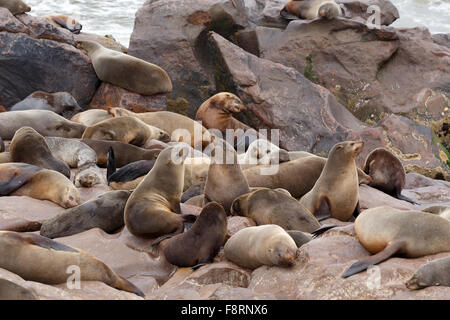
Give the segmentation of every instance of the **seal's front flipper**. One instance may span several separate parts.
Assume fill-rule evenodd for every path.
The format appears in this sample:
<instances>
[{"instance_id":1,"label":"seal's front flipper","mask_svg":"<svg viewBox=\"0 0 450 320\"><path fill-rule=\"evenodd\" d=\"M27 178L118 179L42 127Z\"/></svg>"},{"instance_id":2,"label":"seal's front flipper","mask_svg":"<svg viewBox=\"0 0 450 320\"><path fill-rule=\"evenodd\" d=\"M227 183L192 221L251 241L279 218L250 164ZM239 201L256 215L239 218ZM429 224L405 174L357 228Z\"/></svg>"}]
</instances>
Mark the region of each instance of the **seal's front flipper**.
<instances>
[{"instance_id":1,"label":"seal's front flipper","mask_svg":"<svg viewBox=\"0 0 450 320\"><path fill-rule=\"evenodd\" d=\"M178 233L171 233L159 237L154 240L151 245L152 248L156 248L161 242L167 239L169 239L176 235Z\"/></svg>"},{"instance_id":2,"label":"seal's front flipper","mask_svg":"<svg viewBox=\"0 0 450 320\"><path fill-rule=\"evenodd\" d=\"M312 231L313 238L315 238L329 230L333 228L337 227L337 225L325 225L321 227L313 232Z\"/></svg>"},{"instance_id":3,"label":"seal's front flipper","mask_svg":"<svg viewBox=\"0 0 450 320\"><path fill-rule=\"evenodd\" d=\"M324 197L321 197L319 206L318 209L312 214L318 219L316 220L321 221L327 219L331 217L331 210L328 199L327 198L323 196Z\"/></svg>"},{"instance_id":4,"label":"seal's front flipper","mask_svg":"<svg viewBox=\"0 0 450 320\"><path fill-rule=\"evenodd\" d=\"M359 199L358 201L355 208L352 216L356 219L359 216L360 212L360 204Z\"/></svg>"},{"instance_id":5,"label":"seal's front flipper","mask_svg":"<svg viewBox=\"0 0 450 320\"><path fill-rule=\"evenodd\" d=\"M109 150L107 156L107 181L109 186L111 175L115 173L116 171L115 157L113 148L110 145Z\"/></svg>"},{"instance_id":6,"label":"seal's front flipper","mask_svg":"<svg viewBox=\"0 0 450 320\"><path fill-rule=\"evenodd\" d=\"M401 242L397 242L390 244L383 250L376 254L369 257L363 259L355 263L346 270L342 276L342 278L346 278L350 276L358 273L367 269L369 266L378 264L386 260L396 254L402 251L406 246L406 242L402 241Z\"/></svg>"},{"instance_id":7,"label":"seal's front flipper","mask_svg":"<svg viewBox=\"0 0 450 320\"><path fill-rule=\"evenodd\" d=\"M418 203L411 199L401 194L398 194L397 197L400 200L406 201L413 204L414 205L420 205L420 203Z\"/></svg>"}]
</instances>

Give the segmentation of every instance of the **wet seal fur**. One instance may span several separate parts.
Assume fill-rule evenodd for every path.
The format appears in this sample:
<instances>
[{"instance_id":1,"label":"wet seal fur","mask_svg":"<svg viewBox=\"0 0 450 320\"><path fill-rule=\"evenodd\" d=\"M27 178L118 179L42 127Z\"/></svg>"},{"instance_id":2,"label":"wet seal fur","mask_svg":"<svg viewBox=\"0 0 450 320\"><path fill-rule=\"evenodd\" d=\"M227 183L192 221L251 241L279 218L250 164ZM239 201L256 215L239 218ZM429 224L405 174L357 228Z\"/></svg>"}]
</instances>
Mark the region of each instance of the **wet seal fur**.
<instances>
[{"instance_id":1,"label":"wet seal fur","mask_svg":"<svg viewBox=\"0 0 450 320\"><path fill-rule=\"evenodd\" d=\"M159 93L167 93L172 91L172 82L168 75L163 69L156 65L126 54L114 50L108 49L96 42L85 40L76 41L79 47L86 51L91 60L95 71L99 79L128 90L134 92L144 95L153 95Z\"/></svg>"},{"instance_id":2,"label":"wet seal fur","mask_svg":"<svg viewBox=\"0 0 450 320\"><path fill-rule=\"evenodd\" d=\"M112 287L139 295L143 298L145 294L130 282L117 274L103 262L90 254L81 250L73 248L42 236L30 233L25 234L21 233L2 231L0 235L0 267L16 274L26 280L39 282L46 284L58 284L65 283L70 275L67 273L68 267L75 265L80 268L81 281L100 281Z\"/></svg>"},{"instance_id":3,"label":"wet seal fur","mask_svg":"<svg viewBox=\"0 0 450 320\"><path fill-rule=\"evenodd\" d=\"M69 209L54 217L43 222L40 231L40 235L50 238L56 238L68 236L79 233L94 228L99 228L108 233L112 233L120 228L124 225L124 213L125 205L131 193L130 191L112 191L101 195L98 197L73 208Z\"/></svg>"},{"instance_id":4,"label":"wet seal fur","mask_svg":"<svg viewBox=\"0 0 450 320\"><path fill-rule=\"evenodd\" d=\"M364 211L355 219L355 231L358 238L362 245L370 252L375 255L363 259L355 263L346 270L342 277L345 278L365 270L371 265L375 265L384 261L395 255L401 255L410 258L415 258L438 253L450 251L450 221L437 215L423 212L422 211L402 210L386 207L376 207Z\"/></svg>"},{"instance_id":5,"label":"wet seal fur","mask_svg":"<svg viewBox=\"0 0 450 320\"><path fill-rule=\"evenodd\" d=\"M297 246L293 239L284 229L277 225L264 225L260 226L255 226L242 229L230 237L226 243L224 249L225 257L229 260L244 268L255 269L263 265L288 267L293 265L297 254Z\"/></svg>"},{"instance_id":6,"label":"wet seal fur","mask_svg":"<svg viewBox=\"0 0 450 320\"><path fill-rule=\"evenodd\" d=\"M10 145L10 156L12 161L26 163L62 173L64 175L68 178L70 178L70 169L68 165L62 161L54 157L44 137L40 135L37 131L30 127L23 127L15 133Z\"/></svg>"},{"instance_id":7,"label":"wet seal fur","mask_svg":"<svg viewBox=\"0 0 450 320\"><path fill-rule=\"evenodd\" d=\"M422 266L412 277L406 284L407 287L412 290L416 290L431 286L443 286L450 287L450 256L449 256L429 262Z\"/></svg>"}]
</instances>

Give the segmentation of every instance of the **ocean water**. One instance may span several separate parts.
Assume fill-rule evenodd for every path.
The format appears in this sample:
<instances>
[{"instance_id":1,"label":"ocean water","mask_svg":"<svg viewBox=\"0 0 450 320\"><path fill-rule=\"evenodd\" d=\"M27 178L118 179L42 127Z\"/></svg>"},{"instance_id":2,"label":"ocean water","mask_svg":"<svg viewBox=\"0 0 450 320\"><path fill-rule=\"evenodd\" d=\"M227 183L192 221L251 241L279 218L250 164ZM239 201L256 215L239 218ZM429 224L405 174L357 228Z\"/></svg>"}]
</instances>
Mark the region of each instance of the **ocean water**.
<instances>
[{"instance_id":1,"label":"ocean water","mask_svg":"<svg viewBox=\"0 0 450 320\"><path fill-rule=\"evenodd\" d=\"M83 26L83 31L103 35L110 34L125 46L129 46L129 41L134 25L135 13L145 1L143 0L29 0L25 0L32 8L31 14L39 16L51 14L61 14L70 15L77 19ZM423 26L428 27L431 33L450 33L450 0L391 0L398 9L400 13L400 19L394 22L393 26L400 27L410 27Z\"/></svg>"}]
</instances>

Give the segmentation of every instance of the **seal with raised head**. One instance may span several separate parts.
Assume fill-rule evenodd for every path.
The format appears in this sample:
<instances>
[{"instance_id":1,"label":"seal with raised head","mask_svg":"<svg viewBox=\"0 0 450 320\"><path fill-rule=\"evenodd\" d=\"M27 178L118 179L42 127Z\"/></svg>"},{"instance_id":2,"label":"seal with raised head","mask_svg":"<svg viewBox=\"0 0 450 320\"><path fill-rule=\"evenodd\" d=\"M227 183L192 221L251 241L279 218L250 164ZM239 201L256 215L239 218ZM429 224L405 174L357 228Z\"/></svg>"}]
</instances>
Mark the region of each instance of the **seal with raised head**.
<instances>
[{"instance_id":1,"label":"seal with raised head","mask_svg":"<svg viewBox=\"0 0 450 320\"><path fill-rule=\"evenodd\" d=\"M406 284L409 289L414 290L420 289L431 286L443 286L450 287L450 256L449 256L429 262L422 266L412 277Z\"/></svg>"},{"instance_id":2,"label":"seal with raised head","mask_svg":"<svg viewBox=\"0 0 450 320\"><path fill-rule=\"evenodd\" d=\"M208 263L212 263L220 248L224 243L227 232L227 217L225 211L221 205L215 202L207 204L203 209L195 222L190 229L183 233L179 234L168 240L162 243L162 250L168 262L179 267L194 267Z\"/></svg>"},{"instance_id":3,"label":"seal with raised head","mask_svg":"<svg viewBox=\"0 0 450 320\"><path fill-rule=\"evenodd\" d=\"M331 150L324 168L312 189L300 199L300 203L320 220L330 217L343 221L348 221L351 217L359 215L359 191L358 174L355 159L363 149L364 142L346 141L336 144Z\"/></svg>"},{"instance_id":4,"label":"seal with raised head","mask_svg":"<svg viewBox=\"0 0 450 320\"><path fill-rule=\"evenodd\" d=\"M395 255L401 255L410 258L414 258L444 252L450 251L450 221L440 216L419 211L395 209L387 206L368 209L364 211L356 218L354 227L357 236L362 245L370 252L375 255L363 259L355 263L346 270L342 277L345 278L365 270L371 265L375 265L386 260Z\"/></svg>"},{"instance_id":5,"label":"seal with raised head","mask_svg":"<svg viewBox=\"0 0 450 320\"><path fill-rule=\"evenodd\" d=\"M56 27L59 27L64 28L75 34L79 34L82 28L82 26L77 20L72 17L65 15L47 15L43 17L51 24Z\"/></svg>"},{"instance_id":6,"label":"seal with raised head","mask_svg":"<svg viewBox=\"0 0 450 320\"><path fill-rule=\"evenodd\" d=\"M311 233L322 227L316 218L309 212L294 198L280 191L265 188L261 188L247 194L241 195L234 200L231 207L231 214L247 217L253 219L257 225L274 224L278 225L287 230L296 230Z\"/></svg>"},{"instance_id":7,"label":"seal with raised head","mask_svg":"<svg viewBox=\"0 0 450 320\"><path fill-rule=\"evenodd\" d=\"M289 19L291 18L287 14L292 14L302 19L312 20L317 18L322 19L332 19L342 15L342 10L336 2L332 0L290 0L284 7L280 13L282 17Z\"/></svg>"},{"instance_id":8,"label":"seal with raised head","mask_svg":"<svg viewBox=\"0 0 450 320\"><path fill-rule=\"evenodd\" d=\"M93 125L104 120L110 119L114 116L110 115L107 110L99 109L90 109L76 114L70 119L71 121L79 123L84 125L88 127Z\"/></svg>"},{"instance_id":9,"label":"seal with raised head","mask_svg":"<svg viewBox=\"0 0 450 320\"><path fill-rule=\"evenodd\" d=\"M84 125L74 122L68 120L52 111L44 110L25 110L21 111L12 111L0 113L0 136L4 139L8 140L12 139L16 131L25 126L31 127L43 136L50 136L70 138L80 138L86 128Z\"/></svg>"},{"instance_id":10,"label":"seal with raised head","mask_svg":"<svg viewBox=\"0 0 450 320\"><path fill-rule=\"evenodd\" d=\"M365 162L364 171L367 174L372 178L369 186L380 190L398 199L406 201L414 204L418 204L416 202L402 195L401 193L404 187L406 179L406 175L402 162L391 152L384 148L377 148L368 155Z\"/></svg>"},{"instance_id":11,"label":"seal with raised head","mask_svg":"<svg viewBox=\"0 0 450 320\"><path fill-rule=\"evenodd\" d=\"M211 133L201 124L188 117L184 116L180 114L168 111L162 111L137 113L121 108L114 107L108 109L108 112L115 117L128 116L136 117L148 124L166 131L171 136L171 141L178 142L184 142L189 144L194 148L206 147L212 140Z\"/></svg>"},{"instance_id":12,"label":"seal with raised head","mask_svg":"<svg viewBox=\"0 0 450 320\"><path fill-rule=\"evenodd\" d=\"M49 93L41 91L36 91L31 94L21 101L12 106L10 110L12 111L31 110L47 110L52 111L69 119L74 113L79 112L83 110L78 104L74 97L70 93L64 92Z\"/></svg>"},{"instance_id":13,"label":"seal with raised head","mask_svg":"<svg viewBox=\"0 0 450 320\"><path fill-rule=\"evenodd\" d=\"M99 228L108 233L112 233L120 228L124 225L124 211L125 205L131 193L130 191L112 191L101 195L76 207L71 208L56 216L43 222L40 231L40 235L50 238L56 238L68 236L79 233L94 228Z\"/></svg>"},{"instance_id":14,"label":"seal with raised head","mask_svg":"<svg viewBox=\"0 0 450 320\"><path fill-rule=\"evenodd\" d=\"M0 7L2 7L6 8L14 15L20 14L31 11L31 7L24 2L20 0L0 0Z\"/></svg>"},{"instance_id":15,"label":"seal with raised head","mask_svg":"<svg viewBox=\"0 0 450 320\"><path fill-rule=\"evenodd\" d=\"M244 268L255 269L263 265L288 267L293 265L297 254L297 245L289 234L281 227L277 225L264 225L260 226L247 227L238 231L228 239L224 247L225 258Z\"/></svg>"},{"instance_id":16,"label":"seal with raised head","mask_svg":"<svg viewBox=\"0 0 450 320\"><path fill-rule=\"evenodd\" d=\"M62 161L54 157L43 136L40 135L37 131L30 127L23 127L17 131L12 140L10 146L10 156L12 161L26 163L34 165L59 172L70 178L70 169L68 165Z\"/></svg>"},{"instance_id":17,"label":"seal with raised head","mask_svg":"<svg viewBox=\"0 0 450 320\"><path fill-rule=\"evenodd\" d=\"M50 239L31 233L20 233L5 231L0 231L0 267L16 274L26 280L30 281L34 281L46 284L57 284L66 283L69 276L67 271L70 266L78 266L80 269L80 280L85 281L100 281L112 287L122 290L134 293L142 297L145 295L137 287L127 280L117 274L102 261L86 252L68 246Z\"/></svg>"},{"instance_id":18,"label":"seal with raised head","mask_svg":"<svg viewBox=\"0 0 450 320\"><path fill-rule=\"evenodd\" d=\"M153 95L159 93L167 93L172 91L172 83L168 75L163 69L156 65L135 57L114 50L108 49L96 42L85 40L76 41L79 47L86 51L92 62L93 67L99 79L128 90L134 92L144 95Z\"/></svg>"},{"instance_id":19,"label":"seal with raised head","mask_svg":"<svg viewBox=\"0 0 450 320\"><path fill-rule=\"evenodd\" d=\"M152 238L159 237L168 234L184 232L184 219L181 213L180 202L184 181L184 168L183 159L184 155L183 151L173 147L169 147L162 151L158 157L153 167L134 191L131 195L126 204L125 211L125 223L129 231L136 236Z\"/></svg>"},{"instance_id":20,"label":"seal with raised head","mask_svg":"<svg viewBox=\"0 0 450 320\"><path fill-rule=\"evenodd\" d=\"M132 144L138 146L144 146L147 141L154 139L164 141L169 141L170 137L167 132L158 128L149 125L135 117L118 117L104 120L92 126L86 128L81 139L108 140L117 141Z\"/></svg>"}]
</instances>

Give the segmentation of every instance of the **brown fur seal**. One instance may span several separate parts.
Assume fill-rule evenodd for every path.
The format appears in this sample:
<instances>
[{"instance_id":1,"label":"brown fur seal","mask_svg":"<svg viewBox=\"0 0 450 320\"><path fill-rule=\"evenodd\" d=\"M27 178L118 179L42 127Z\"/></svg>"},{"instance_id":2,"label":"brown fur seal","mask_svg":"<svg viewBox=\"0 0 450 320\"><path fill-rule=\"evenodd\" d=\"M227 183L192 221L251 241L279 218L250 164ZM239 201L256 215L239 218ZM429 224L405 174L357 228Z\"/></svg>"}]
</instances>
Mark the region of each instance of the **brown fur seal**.
<instances>
[{"instance_id":1,"label":"brown fur seal","mask_svg":"<svg viewBox=\"0 0 450 320\"><path fill-rule=\"evenodd\" d=\"M6 8L14 15L20 14L31 11L31 7L27 5L27 4L20 0L0 0L0 7L2 7Z\"/></svg>"},{"instance_id":2,"label":"brown fur seal","mask_svg":"<svg viewBox=\"0 0 450 320\"><path fill-rule=\"evenodd\" d=\"M27 196L41 200L49 200L65 208L70 208L79 205L81 202L80 194L71 181L57 171L43 169L32 176L32 178L24 185L9 195L16 196Z\"/></svg>"},{"instance_id":3,"label":"brown fur seal","mask_svg":"<svg viewBox=\"0 0 450 320\"><path fill-rule=\"evenodd\" d=\"M110 115L107 110L99 109L90 109L76 114L70 119L71 121L79 123L84 125L88 127L96 124L104 120L110 119L114 116Z\"/></svg>"},{"instance_id":4,"label":"brown fur seal","mask_svg":"<svg viewBox=\"0 0 450 320\"><path fill-rule=\"evenodd\" d=\"M30 127L23 127L17 131L12 140L10 146L10 156L13 162L20 162L34 165L59 172L70 178L70 167L62 161L54 158L47 144L44 137L40 135L37 131Z\"/></svg>"},{"instance_id":5,"label":"brown fur seal","mask_svg":"<svg viewBox=\"0 0 450 320\"><path fill-rule=\"evenodd\" d=\"M168 141L170 136L164 131L158 128L148 125L142 121L134 117L119 117L117 118L107 119L87 128L83 134L82 139L107 140L117 141L132 144L138 146L143 146L148 140L157 139L155 140Z\"/></svg>"},{"instance_id":6,"label":"brown fur seal","mask_svg":"<svg viewBox=\"0 0 450 320\"><path fill-rule=\"evenodd\" d=\"M44 170L40 167L23 163L4 163L0 165L0 196L6 196L13 192L17 190L31 180L32 177L39 171Z\"/></svg>"},{"instance_id":7,"label":"brown fur seal","mask_svg":"<svg viewBox=\"0 0 450 320\"><path fill-rule=\"evenodd\" d=\"M64 28L75 34L79 34L82 28L82 25L72 17L64 15L47 15L43 17L51 24L56 27L59 27Z\"/></svg>"},{"instance_id":8,"label":"brown fur seal","mask_svg":"<svg viewBox=\"0 0 450 320\"><path fill-rule=\"evenodd\" d=\"M86 164L86 165L79 167L76 172L74 176L74 184L77 188L82 187L90 188L96 185L106 185L107 181L106 177L101 169L95 164Z\"/></svg>"},{"instance_id":9,"label":"brown fur seal","mask_svg":"<svg viewBox=\"0 0 450 320\"><path fill-rule=\"evenodd\" d=\"M312 20L317 18L328 19L332 19L342 15L342 11L339 5L335 1L331 0L290 0L285 6L281 12L281 16L285 17L287 13L292 14L302 19Z\"/></svg>"},{"instance_id":10,"label":"brown fur seal","mask_svg":"<svg viewBox=\"0 0 450 320\"><path fill-rule=\"evenodd\" d=\"M189 144L193 147L199 149L202 147L206 147L212 140L211 134L209 132L203 125L185 116L172 112L164 111L137 113L121 108L109 108L108 110L114 117L127 116L131 116L136 117L148 124L162 129L170 135L171 141L180 142L185 142Z\"/></svg>"},{"instance_id":11,"label":"brown fur seal","mask_svg":"<svg viewBox=\"0 0 450 320\"><path fill-rule=\"evenodd\" d=\"M72 168L78 168L84 166L88 164L95 164L97 161L97 156L95 151L87 145L80 140L63 138L59 137L46 137L45 140L50 150L52 155L56 158L62 161Z\"/></svg>"},{"instance_id":12,"label":"brown fur seal","mask_svg":"<svg viewBox=\"0 0 450 320\"><path fill-rule=\"evenodd\" d=\"M292 238L284 229L277 225L263 225L261 226L247 227L238 231L226 242L224 249L225 257L234 263L244 268L255 269L263 265L274 266L281 266L285 267L293 265L297 254L297 246Z\"/></svg>"},{"instance_id":13,"label":"brown fur seal","mask_svg":"<svg viewBox=\"0 0 450 320\"><path fill-rule=\"evenodd\" d=\"M313 214L321 219L331 217L335 218L342 221L347 221L354 215L359 214L359 193L357 167L356 168L355 159L362 150L364 145L363 142L346 141L346 142L337 143L331 150L324 168L311 191L310 191L300 199L300 203Z\"/></svg>"},{"instance_id":14,"label":"brown fur seal","mask_svg":"<svg viewBox=\"0 0 450 320\"><path fill-rule=\"evenodd\" d=\"M357 218L355 222L355 231L358 238L362 245L370 252L375 255L363 259L353 264L342 276L345 278L367 269L369 265L374 265L384 261L393 256L399 254L406 257L413 258L444 252L450 251L450 221L437 215L426 213L419 211L401 210L388 207L378 207L363 211Z\"/></svg>"},{"instance_id":15,"label":"brown fur seal","mask_svg":"<svg viewBox=\"0 0 450 320\"><path fill-rule=\"evenodd\" d=\"M233 201L231 208L231 214L234 215L244 216L253 219L257 225L274 224L278 225L287 230L297 230L311 233L322 227L316 218L309 212L294 198L282 192L265 188L260 189L240 196Z\"/></svg>"},{"instance_id":16,"label":"brown fur seal","mask_svg":"<svg viewBox=\"0 0 450 320\"><path fill-rule=\"evenodd\" d=\"M403 166L400 160L392 153L388 150L383 148L377 148L368 155L365 162L364 171L367 174L372 178L369 186L380 190L398 199L406 201L417 205L417 203L401 194L405 184L406 178L406 174Z\"/></svg>"},{"instance_id":17,"label":"brown fur seal","mask_svg":"<svg viewBox=\"0 0 450 320\"><path fill-rule=\"evenodd\" d=\"M97 156L97 164L103 166L107 165L108 152L111 147L114 151L115 157L115 163L117 167L122 167L130 163L135 162L141 160L156 160L161 150L147 150L136 146L121 142L115 141L98 140L86 139L80 140L90 147L96 152Z\"/></svg>"},{"instance_id":18,"label":"brown fur seal","mask_svg":"<svg viewBox=\"0 0 450 320\"><path fill-rule=\"evenodd\" d=\"M81 281L101 281L110 286L118 289L134 293L140 296L144 296L141 290L125 279L118 275L104 263L98 259L84 251L70 247L50 239L35 234L29 233L25 234L21 233L2 231L0 235L0 267L16 274L26 280L49 284L57 284L66 283L70 275L67 271L70 266L78 266L80 270Z\"/></svg>"},{"instance_id":19,"label":"brown fur seal","mask_svg":"<svg viewBox=\"0 0 450 320\"><path fill-rule=\"evenodd\" d=\"M181 234L177 235L163 243L163 252L168 262L179 267L192 267L212 262L214 258L223 244L227 233L227 216L222 206L217 203L213 202L206 205L202 210L196 221L189 230Z\"/></svg>"},{"instance_id":20,"label":"brown fur seal","mask_svg":"<svg viewBox=\"0 0 450 320\"><path fill-rule=\"evenodd\" d=\"M86 128L84 125L70 121L52 111L44 110L25 110L23 111L12 111L0 113L0 136L4 139L8 140L12 139L16 131L25 126L31 127L43 136L52 136L70 138L80 138Z\"/></svg>"},{"instance_id":21,"label":"brown fur seal","mask_svg":"<svg viewBox=\"0 0 450 320\"><path fill-rule=\"evenodd\" d=\"M50 238L56 238L68 236L79 233L94 228L99 228L108 233L112 233L120 228L124 225L124 211L125 205L131 193L130 191L111 191L78 206L67 210L51 219L44 221L40 230L40 235Z\"/></svg>"},{"instance_id":22,"label":"brown fur seal","mask_svg":"<svg viewBox=\"0 0 450 320\"><path fill-rule=\"evenodd\" d=\"M443 286L450 287L450 256L448 256L443 258L432 261L422 266L412 277L406 284L409 289L414 290L420 289L431 286Z\"/></svg>"},{"instance_id":23,"label":"brown fur seal","mask_svg":"<svg viewBox=\"0 0 450 320\"><path fill-rule=\"evenodd\" d=\"M7 300L36 300L38 299L35 293L31 290L23 287L9 280L0 278L0 301Z\"/></svg>"},{"instance_id":24,"label":"brown fur seal","mask_svg":"<svg viewBox=\"0 0 450 320\"><path fill-rule=\"evenodd\" d=\"M47 110L52 111L69 119L74 113L79 112L83 110L78 104L74 97L70 94L66 92L49 93L41 91L36 91L31 94L21 101L12 106L10 110L12 111L31 110Z\"/></svg>"},{"instance_id":25,"label":"brown fur seal","mask_svg":"<svg viewBox=\"0 0 450 320\"><path fill-rule=\"evenodd\" d=\"M128 201L125 208L125 223L129 231L136 236L153 238L172 233L180 233L184 230L183 219L181 215L180 200L183 188L184 174L183 155L173 146L162 151L158 157L152 169L133 192Z\"/></svg>"},{"instance_id":26,"label":"brown fur seal","mask_svg":"<svg viewBox=\"0 0 450 320\"><path fill-rule=\"evenodd\" d=\"M79 47L86 51L91 60L95 71L99 79L128 90L134 92L144 95L153 95L159 93L167 93L172 91L172 84L170 78L163 69L156 65L126 54L114 50L108 49L96 42L86 40L76 41Z\"/></svg>"}]
</instances>

